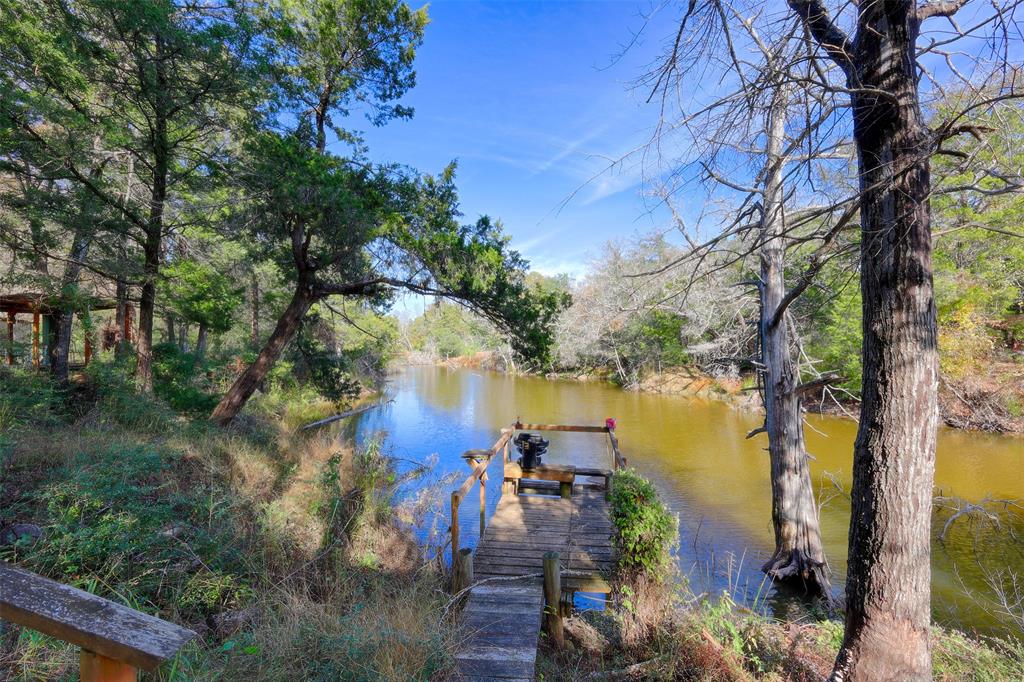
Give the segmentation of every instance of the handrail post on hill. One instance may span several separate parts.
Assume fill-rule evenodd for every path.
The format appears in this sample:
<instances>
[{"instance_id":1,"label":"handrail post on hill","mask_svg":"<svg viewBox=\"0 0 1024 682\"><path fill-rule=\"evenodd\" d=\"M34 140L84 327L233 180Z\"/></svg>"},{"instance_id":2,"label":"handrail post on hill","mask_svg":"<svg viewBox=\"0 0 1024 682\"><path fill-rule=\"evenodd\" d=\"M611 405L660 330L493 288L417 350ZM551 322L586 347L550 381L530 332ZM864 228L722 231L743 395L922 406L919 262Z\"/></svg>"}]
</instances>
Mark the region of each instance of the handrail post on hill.
<instances>
[{"instance_id":1,"label":"handrail post on hill","mask_svg":"<svg viewBox=\"0 0 1024 682\"><path fill-rule=\"evenodd\" d=\"M543 580L545 603L545 630L551 638L555 648L560 649L564 647L564 632L561 614L561 595L560 554L555 551L547 551L543 557Z\"/></svg>"},{"instance_id":2,"label":"handrail post on hill","mask_svg":"<svg viewBox=\"0 0 1024 682\"><path fill-rule=\"evenodd\" d=\"M451 514L450 527L453 577L458 570L458 556L461 549L458 512L461 502L477 482L480 482L480 531L482 536L486 517L486 490L487 468L493 456L502 451L507 445L512 433L512 429L502 429L502 435L494 445L488 450L470 450L463 454L472 469L472 471L459 488L451 493ZM458 582L453 579L453 586Z\"/></svg>"},{"instance_id":3,"label":"handrail post on hill","mask_svg":"<svg viewBox=\"0 0 1024 682\"><path fill-rule=\"evenodd\" d=\"M73 587L49 579L0 561L0 618L70 643L80 648L80 674L82 682L135 682L139 669L153 671L164 661L177 653L184 644L196 637L196 633L179 626Z\"/></svg>"}]
</instances>

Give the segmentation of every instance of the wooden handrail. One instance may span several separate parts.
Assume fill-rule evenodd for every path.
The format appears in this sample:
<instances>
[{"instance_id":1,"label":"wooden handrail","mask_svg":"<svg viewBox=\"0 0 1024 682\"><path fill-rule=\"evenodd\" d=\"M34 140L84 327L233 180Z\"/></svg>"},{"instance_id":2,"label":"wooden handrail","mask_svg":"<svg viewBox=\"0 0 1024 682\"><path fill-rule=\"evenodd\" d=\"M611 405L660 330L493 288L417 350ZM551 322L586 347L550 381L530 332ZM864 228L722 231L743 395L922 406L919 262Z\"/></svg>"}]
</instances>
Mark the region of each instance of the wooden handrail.
<instances>
[{"instance_id":1,"label":"wooden handrail","mask_svg":"<svg viewBox=\"0 0 1024 682\"><path fill-rule=\"evenodd\" d=\"M627 466L627 460L621 453L616 435L613 429L609 429L608 434L613 456L613 471L616 471Z\"/></svg>"},{"instance_id":2,"label":"wooden handrail","mask_svg":"<svg viewBox=\"0 0 1024 682\"><path fill-rule=\"evenodd\" d=\"M574 432L579 432L600 433L609 431L608 426L572 425L533 424L517 422L512 426L516 430L551 431Z\"/></svg>"},{"instance_id":3,"label":"wooden handrail","mask_svg":"<svg viewBox=\"0 0 1024 682\"><path fill-rule=\"evenodd\" d=\"M469 459L472 471L456 491L451 492L451 546L454 566L455 560L460 550L459 522L458 515L459 506L478 481L481 485L480 502L480 513L481 517L480 530L483 534L485 520L486 490L486 471L493 457L503 450L502 456L504 479L515 480L515 473L523 474L520 468L510 463L509 445L515 431L550 431L596 433L607 433L612 456L612 473L627 466L627 459L622 456L614 429L614 420L603 426L577 425L538 424L524 423L518 420L509 427L502 429L500 438L488 452L487 458L474 464ZM606 491L609 483L606 478Z\"/></svg>"},{"instance_id":4,"label":"wooden handrail","mask_svg":"<svg viewBox=\"0 0 1024 682\"><path fill-rule=\"evenodd\" d=\"M197 635L192 631L76 588L49 579L0 561L0 618L66 641L81 648L80 674L83 682L110 682L135 679L138 668L153 670L162 662L176 654L181 647Z\"/></svg>"},{"instance_id":5,"label":"wooden handrail","mask_svg":"<svg viewBox=\"0 0 1024 682\"><path fill-rule=\"evenodd\" d=\"M481 485L480 503L481 507L481 531L485 514L486 497L485 478L488 465L493 457L507 445L512 435L512 429L502 429L502 435L490 450L490 455L484 460L475 464L472 471L459 488L451 493L451 524L450 528L453 565L460 548L458 510L461 502L479 480Z\"/></svg>"}]
</instances>

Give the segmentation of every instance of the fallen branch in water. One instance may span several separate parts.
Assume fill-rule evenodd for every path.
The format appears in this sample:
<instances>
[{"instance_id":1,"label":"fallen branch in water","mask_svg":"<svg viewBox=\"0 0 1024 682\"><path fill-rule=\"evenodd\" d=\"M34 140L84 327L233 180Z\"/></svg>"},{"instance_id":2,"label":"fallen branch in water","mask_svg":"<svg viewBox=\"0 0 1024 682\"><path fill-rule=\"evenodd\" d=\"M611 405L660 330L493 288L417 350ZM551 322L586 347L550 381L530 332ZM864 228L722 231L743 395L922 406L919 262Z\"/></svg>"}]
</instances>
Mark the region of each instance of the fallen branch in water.
<instances>
[{"instance_id":1,"label":"fallen branch in water","mask_svg":"<svg viewBox=\"0 0 1024 682\"><path fill-rule=\"evenodd\" d=\"M299 430L302 431L326 425L345 418L350 417L380 406L393 402L393 400L387 400L366 405L318 420L300 427Z\"/></svg>"}]
</instances>

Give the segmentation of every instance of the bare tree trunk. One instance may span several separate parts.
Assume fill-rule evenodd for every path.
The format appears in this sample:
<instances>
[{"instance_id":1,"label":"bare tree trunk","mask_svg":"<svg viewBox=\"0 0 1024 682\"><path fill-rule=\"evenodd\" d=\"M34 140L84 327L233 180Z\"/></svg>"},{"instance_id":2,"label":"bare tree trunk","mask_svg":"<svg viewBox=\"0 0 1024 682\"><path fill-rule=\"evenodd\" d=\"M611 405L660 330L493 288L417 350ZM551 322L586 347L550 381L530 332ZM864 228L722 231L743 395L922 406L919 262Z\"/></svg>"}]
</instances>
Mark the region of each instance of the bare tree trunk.
<instances>
[{"instance_id":1,"label":"bare tree trunk","mask_svg":"<svg viewBox=\"0 0 1024 682\"><path fill-rule=\"evenodd\" d=\"M127 349L128 339L126 339L124 333L126 317L128 313L127 308L127 284L122 280L118 279L116 283L115 294L116 303L115 314L115 323L117 328L118 340L116 345L115 354L118 357L122 357Z\"/></svg>"},{"instance_id":2,"label":"bare tree trunk","mask_svg":"<svg viewBox=\"0 0 1024 682\"><path fill-rule=\"evenodd\" d=\"M185 353L189 352L190 347L189 344L189 332L190 324L185 320L180 320L178 327L178 347L180 352Z\"/></svg>"},{"instance_id":3,"label":"bare tree trunk","mask_svg":"<svg viewBox=\"0 0 1024 682\"><path fill-rule=\"evenodd\" d=\"M261 383L286 346L297 332L305 314L315 300L311 287L300 277L300 281L288 306L279 319L275 328L254 362L238 377L212 413L210 419L221 426L231 422Z\"/></svg>"},{"instance_id":4,"label":"bare tree trunk","mask_svg":"<svg viewBox=\"0 0 1024 682\"><path fill-rule=\"evenodd\" d=\"M49 346L51 376L61 385L66 385L69 380L69 358L74 311L71 298L75 292L81 271L81 262L86 258L91 240L87 225L81 225L75 230L69 257L62 278L61 292L62 296L62 308L60 313L52 317L51 322L55 325L54 334L55 343Z\"/></svg>"},{"instance_id":5,"label":"bare tree trunk","mask_svg":"<svg viewBox=\"0 0 1024 682\"><path fill-rule=\"evenodd\" d=\"M259 320L260 310L260 301L259 282L254 268L251 272L251 342L254 347L259 344L260 332Z\"/></svg>"},{"instance_id":6,"label":"bare tree trunk","mask_svg":"<svg viewBox=\"0 0 1024 682\"><path fill-rule=\"evenodd\" d=\"M760 332L764 382L765 427L769 443L772 497L772 517L776 550L761 569L775 580L802 585L811 594L831 600L831 587L821 539L818 511L813 489L805 445L798 374L792 357L788 329L784 317L777 319L776 313L785 295L784 262L783 161L781 154L785 139L786 96L784 87L778 87L775 92L766 123L767 141L761 234Z\"/></svg>"},{"instance_id":7,"label":"bare tree trunk","mask_svg":"<svg viewBox=\"0 0 1024 682\"><path fill-rule=\"evenodd\" d=\"M156 280L159 270L159 255L162 227L161 218L152 219L156 224L151 224L144 248L144 279L141 289L138 323L136 334L136 347L137 355L136 376L139 388L143 393L151 393L153 388L152 377L152 361L153 327L156 292ZM154 196L154 212L162 211L163 200L159 201L160 209L156 208L157 200Z\"/></svg>"},{"instance_id":8,"label":"bare tree trunk","mask_svg":"<svg viewBox=\"0 0 1024 682\"><path fill-rule=\"evenodd\" d=\"M176 344L175 318L170 314L164 315L165 329L165 334L164 343Z\"/></svg>"},{"instance_id":9,"label":"bare tree trunk","mask_svg":"<svg viewBox=\"0 0 1024 682\"><path fill-rule=\"evenodd\" d=\"M860 4L854 60L856 67L853 101L855 138L859 156L860 184L863 359L862 408L854 455L845 637L834 671L834 680L930 680L930 532L937 416L937 330L932 278L929 157L932 142L918 103L915 49L918 27L914 4L905 2Z\"/></svg>"},{"instance_id":10,"label":"bare tree trunk","mask_svg":"<svg viewBox=\"0 0 1024 682\"><path fill-rule=\"evenodd\" d=\"M207 326L205 322L200 322L198 326L197 339L195 355L196 365L201 364L204 358L206 351L208 331Z\"/></svg>"}]
</instances>

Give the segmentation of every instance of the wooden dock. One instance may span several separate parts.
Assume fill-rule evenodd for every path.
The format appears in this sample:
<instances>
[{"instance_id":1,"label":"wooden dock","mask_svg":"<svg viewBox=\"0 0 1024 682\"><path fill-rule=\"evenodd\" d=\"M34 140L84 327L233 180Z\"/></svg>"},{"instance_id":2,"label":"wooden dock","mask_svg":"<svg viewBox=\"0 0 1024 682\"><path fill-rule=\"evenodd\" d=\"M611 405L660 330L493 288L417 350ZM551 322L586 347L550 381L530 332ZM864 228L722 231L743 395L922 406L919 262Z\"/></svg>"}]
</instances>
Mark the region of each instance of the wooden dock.
<instances>
[{"instance_id":1,"label":"wooden dock","mask_svg":"<svg viewBox=\"0 0 1024 682\"><path fill-rule=\"evenodd\" d=\"M611 591L607 580L613 566L612 530L606 493L613 471L570 467L544 467L524 472L510 460L508 446L513 431L526 428L518 423L505 432L491 452L503 455L505 476L500 499L469 562L460 569L456 563L455 590L471 585L459 622L466 636L457 658L457 678L477 682L501 682L533 680L539 635L547 611L555 619L570 608L576 591L606 593ZM453 496L453 547L459 556L457 507L476 480L481 483L481 510L485 501L486 461L479 461L467 482ZM555 596L545 599L544 560L552 551L558 554ZM598 427L547 427L532 425L531 429L606 431L610 434L613 469L625 464L611 430ZM554 557L549 561L554 573ZM547 590L552 589L550 575Z\"/></svg>"}]
</instances>

